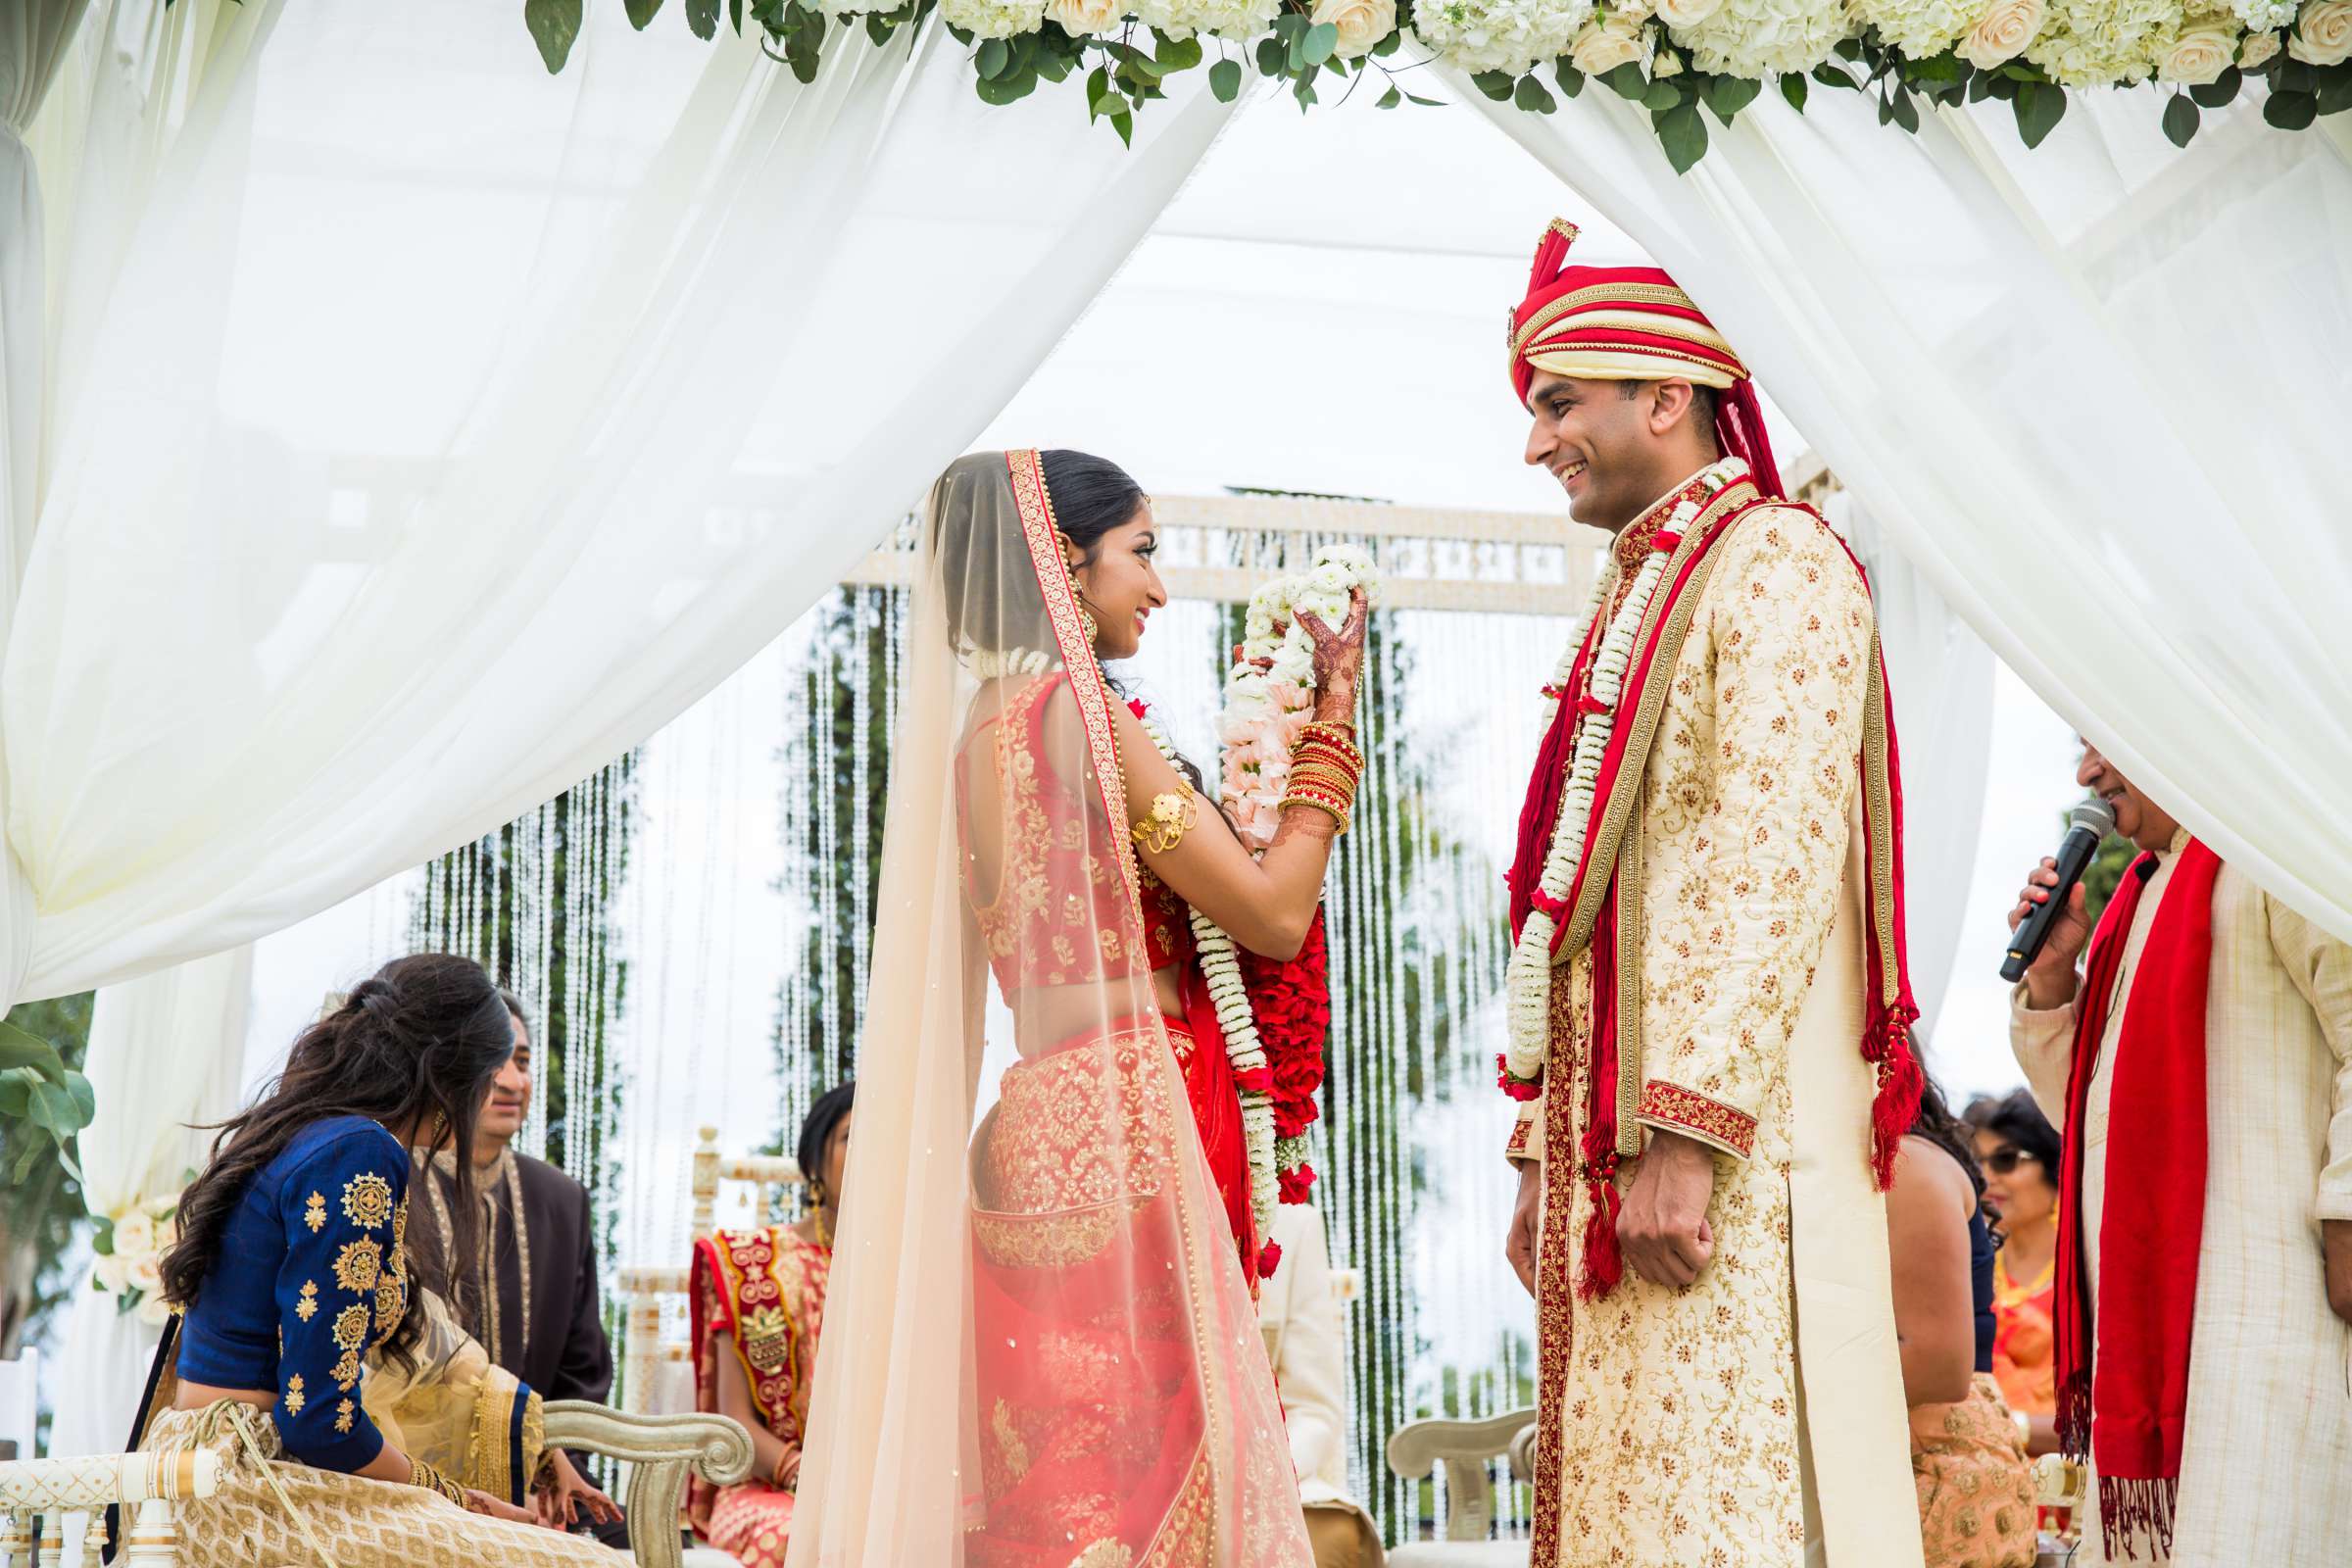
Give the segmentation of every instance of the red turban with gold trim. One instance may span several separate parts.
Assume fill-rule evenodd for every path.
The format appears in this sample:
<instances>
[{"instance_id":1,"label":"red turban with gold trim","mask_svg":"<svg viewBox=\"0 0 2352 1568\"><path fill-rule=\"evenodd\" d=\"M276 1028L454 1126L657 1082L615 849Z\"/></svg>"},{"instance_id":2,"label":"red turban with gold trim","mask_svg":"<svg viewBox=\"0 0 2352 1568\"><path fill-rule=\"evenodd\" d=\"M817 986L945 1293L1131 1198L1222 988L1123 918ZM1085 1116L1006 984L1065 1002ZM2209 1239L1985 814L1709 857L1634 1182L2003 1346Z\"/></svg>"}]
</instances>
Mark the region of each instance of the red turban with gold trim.
<instances>
[{"instance_id":1,"label":"red turban with gold trim","mask_svg":"<svg viewBox=\"0 0 2352 1568\"><path fill-rule=\"evenodd\" d=\"M1584 380L1683 380L1716 389L1716 440L1723 453L1744 459L1760 491L1778 498L1783 490L1748 369L1710 321L1663 270L1646 267L1600 268L1566 265L1566 254L1579 231L1563 220L1553 220L1537 251L1527 295L1511 315L1509 328L1510 372L1517 400L1525 405L1538 369Z\"/></svg>"}]
</instances>

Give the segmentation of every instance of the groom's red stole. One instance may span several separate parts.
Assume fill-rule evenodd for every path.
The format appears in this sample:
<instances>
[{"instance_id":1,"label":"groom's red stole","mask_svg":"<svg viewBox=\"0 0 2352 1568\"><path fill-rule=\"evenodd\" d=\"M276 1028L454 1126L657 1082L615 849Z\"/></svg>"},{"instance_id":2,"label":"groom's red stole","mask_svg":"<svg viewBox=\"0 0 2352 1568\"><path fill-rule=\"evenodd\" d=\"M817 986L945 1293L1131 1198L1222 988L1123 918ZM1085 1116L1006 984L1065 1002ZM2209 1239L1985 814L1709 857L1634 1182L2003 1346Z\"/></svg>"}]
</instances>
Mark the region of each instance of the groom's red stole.
<instances>
[{"instance_id":1,"label":"groom's red stole","mask_svg":"<svg viewBox=\"0 0 2352 1568\"><path fill-rule=\"evenodd\" d=\"M2170 1554L2180 1471L2207 1170L2206 1024L2212 955L2212 901L2221 862L2210 849L2189 839L2157 908L2132 987L2117 1049L2106 1150L2106 1191L2132 1194L2132 1222L2100 1229L2101 1279L2113 1285L2093 1300L2083 1257L2084 1117L2128 939L2157 857L2145 854L2132 863L2092 936L2078 1010L2059 1185L2063 1197L2057 1253L2056 1325L2058 1426L2064 1451L2094 1463L2106 1554L2132 1554L2135 1540L2149 1540Z\"/></svg>"}]
</instances>

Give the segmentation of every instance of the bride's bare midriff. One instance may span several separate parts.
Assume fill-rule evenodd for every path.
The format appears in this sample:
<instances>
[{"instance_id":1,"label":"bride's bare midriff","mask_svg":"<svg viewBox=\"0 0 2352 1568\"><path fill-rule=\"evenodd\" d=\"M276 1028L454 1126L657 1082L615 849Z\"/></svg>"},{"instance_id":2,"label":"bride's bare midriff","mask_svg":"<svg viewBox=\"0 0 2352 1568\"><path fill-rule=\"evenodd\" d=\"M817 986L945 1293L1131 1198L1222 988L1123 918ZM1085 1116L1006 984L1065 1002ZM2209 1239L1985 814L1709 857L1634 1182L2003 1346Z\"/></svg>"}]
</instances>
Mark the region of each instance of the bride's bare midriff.
<instances>
[{"instance_id":1,"label":"bride's bare midriff","mask_svg":"<svg viewBox=\"0 0 2352 1568\"><path fill-rule=\"evenodd\" d=\"M1120 980L1058 986L1042 985L1023 988L1011 1004L1016 1014L1016 1047L1022 1058L1032 1058L1074 1037L1096 1032L1112 1022L1145 1014L1149 999L1163 1018L1182 1019L1183 1007L1178 966L1173 964L1152 971L1149 991L1133 975Z\"/></svg>"},{"instance_id":2,"label":"bride's bare midriff","mask_svg":"<svg viewBox=\"0 0 2352 1568\"><path fill-rule=\"evenodd\" d=\"M221 1399L230 1399L266 1410L272 1408L277 1399L273 1392L223 1388L182 1381L177 1384L172 1406L175 1410L195 1410L202 1409Z\"/></svg>"}]
</instances>

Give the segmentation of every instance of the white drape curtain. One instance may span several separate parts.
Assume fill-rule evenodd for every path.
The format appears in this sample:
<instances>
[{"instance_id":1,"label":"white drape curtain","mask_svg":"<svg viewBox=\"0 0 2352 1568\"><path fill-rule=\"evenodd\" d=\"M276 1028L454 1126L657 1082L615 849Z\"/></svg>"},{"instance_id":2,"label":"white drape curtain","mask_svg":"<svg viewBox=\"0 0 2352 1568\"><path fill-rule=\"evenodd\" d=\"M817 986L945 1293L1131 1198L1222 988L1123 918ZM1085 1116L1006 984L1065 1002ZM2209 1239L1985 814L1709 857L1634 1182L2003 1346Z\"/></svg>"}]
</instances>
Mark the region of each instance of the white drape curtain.
<instances>
[{"instance_id":1,"label":"white drape curtain","mask_svg":"<svg viewBox=\"0 0 2352 1568\"><path fill-rule=\"evenodd\" d=\"M1824 507L1829 521L1841 532L1868 568L1892 696L1904 792L1904 848L1908 953L1915 998L1922 1009L1921 1031L1932 1044L1955 966L1982 826L1993 706L1993 662L1989 649L1947 605L1932 583L1893 547L1877 518L1848 492L1839 491Z\"/></svg>"},{"instance_id":2,"label":"white drape curtain","mask_svg":"<svg viewBox=\"0 0 2352 1568\"><path fill-rule=\"evenodd\" d=\"M1931 114L1916 137L1880 125L1865 95L1816 89L1802 118L1768 91L1729 131L1710 122L1711 149L1687 176L1674 175L1639 108L1597 87L1544 118L1494 105L1460 81L1460 94L1659 259L1736 343L1767 390L1931 584L2035 691L2224 856L2339 937L2352 932L2352 534L2338 477L2345 407L2352 406L2352 134L2337 117L2293 134L2264 125L2255 88L2178 151L2161 137L2154 92L2082 94L2038 151L2022 148L2003 104Z\"/></svg>"},{"instance_id":3,"label":"white drape curtain","mask_svg":"<svg viewBox=\"0 0 2352 1568\"><path fill-rule=\"evenodd\" d=\"M513 17L453 0L387 13L356 0L285 8L254 0L234 10L252 47L203 81L134 217L119 272L87 311L64 288L52 319L94 323L54 417L48 483L0 685L10 834L38 901L25 996L74 990L236 945L476 835L567 786L657 727L758 649L868 549L1033 369L1175 191L1228 114L1204 94L1149 116L1132 154L1052 95L991 111L944 32L883 50L849 34L807 88L745 40L602 36L626 22L600 15L565 76L548 79Z\"/></svg>"},{"instance_id":4,"label":"white drape curtain","mask_svg":"<svg viewBox=\"0 0 2352 1568\"><path fill-rule=\"evenodd\" d=\"M242 947L100 991L92 1014L86 1069L107 1112L78 1142L85 1200L91 1213L120 1219L177 1194L206 1158L212 1135L194 1130L232 1114L236 1104L252 980L252 948ZM120 1308L115 1296L87 1290L76 1293L66 1322L49 1453L62 1455L118 1451L123 1444L160 1330Z\"/></svg>"}]
</instances>

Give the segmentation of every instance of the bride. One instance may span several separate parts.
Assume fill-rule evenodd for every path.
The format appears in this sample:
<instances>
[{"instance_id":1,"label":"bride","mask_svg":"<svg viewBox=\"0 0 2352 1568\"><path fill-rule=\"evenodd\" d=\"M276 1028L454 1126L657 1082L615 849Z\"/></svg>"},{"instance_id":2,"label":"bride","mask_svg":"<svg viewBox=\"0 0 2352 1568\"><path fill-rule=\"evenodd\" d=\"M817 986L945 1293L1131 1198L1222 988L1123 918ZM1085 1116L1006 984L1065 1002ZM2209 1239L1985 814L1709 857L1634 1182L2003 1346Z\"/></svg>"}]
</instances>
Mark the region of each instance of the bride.
<instances>
[{"instance_id":1,"label":"bride","mask_svg":"<svg viewBox=\"0 0 2352 1568\"><path fill-rule=\"evenodd\" d=\"M1148 499L1116 466L1079 453L1018 451L962 458L932 488L909 627L854 1149L831 1286L838 1333L820 1354L790 1565L970 1564L974 1568L1306 1568L1310 1561L1281 1417L1257 1330L1243 1259L1255 1256L1231 1076L1220 1050L1198 1049L1184 992L1194 907L1250 950L1287 958L1305 935L1353 781L1346 764L1304 769L1270 849L1253 859L1106 683L1097 661L1131 656L1163 595ZM1301 619L1316 646L1318 721L1301 745L1344 760L1363 639L1360 602L1342 635ZM981 1066L996 1031L1016 1058L991 1083ZM990 972L1004 1011L989 1017Z\"/></svg>"}]
</instances>

